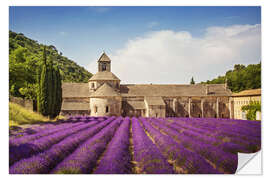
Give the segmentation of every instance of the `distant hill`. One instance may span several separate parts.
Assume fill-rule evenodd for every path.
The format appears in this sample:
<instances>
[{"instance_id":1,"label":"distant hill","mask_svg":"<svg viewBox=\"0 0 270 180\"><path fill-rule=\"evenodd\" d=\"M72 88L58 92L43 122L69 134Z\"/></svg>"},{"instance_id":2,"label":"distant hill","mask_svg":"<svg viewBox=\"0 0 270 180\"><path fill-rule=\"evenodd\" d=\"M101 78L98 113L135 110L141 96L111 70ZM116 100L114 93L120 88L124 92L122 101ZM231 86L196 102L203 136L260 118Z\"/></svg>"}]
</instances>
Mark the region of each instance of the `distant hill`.
<instances>
[{"instance_id":1,"label":"distant hill","mask_svg":"<svg viewBox=\"0 0 270 180\"><path fill-rule=\"evenodd\" d=\"M214 80L209 80L205 82L200 82L203 84L219 84L224 83L227 81L228 88L233 92L237 92L250 89L254 89L261 88L261 62L258 64L251 64L247 66L239 64L234 65L234 69L232 70L227 71L225 75L212 79Z\"/></svg>"},{"instance_id":2,"label":"distant hill","mask_svg":"<svg viewBox=\"0 0 270 180\"><path fill-rule=\"evenodd\" d=\"M36 79L36 70L41 64L43 53L44 45L47 51L48 57L52 58L54 65L58 65L62 78L63 82L88 82L88 79L93 75L85 69L66 57L63 56L62 53L57 50L55 46L51 45L47 45L41 44L36 41L29 38L20 33L9 31L9 82L10 94L14 96L25 97L25 95L22 88L28 88L34 86Z\"/></svg>"}]
</instances>

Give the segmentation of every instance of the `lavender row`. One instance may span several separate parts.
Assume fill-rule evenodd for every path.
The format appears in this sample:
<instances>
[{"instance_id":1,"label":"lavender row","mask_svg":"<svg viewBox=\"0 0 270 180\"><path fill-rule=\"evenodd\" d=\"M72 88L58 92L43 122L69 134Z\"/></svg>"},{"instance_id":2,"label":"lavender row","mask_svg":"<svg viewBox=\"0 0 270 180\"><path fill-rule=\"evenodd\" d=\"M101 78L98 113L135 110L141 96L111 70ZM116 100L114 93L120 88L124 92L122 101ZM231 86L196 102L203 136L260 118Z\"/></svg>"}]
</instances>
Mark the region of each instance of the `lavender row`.
<instances>
[{"instance_id":1,"label":"lavender row","mask_svg":"<svg viewBox=\"0 0 270 180\"><path fill-rule=\"evenodd\" d=\"M201 119L192 118L188 119L190 120L179 118L175 122L179 121L178 122L182 124L183 124L183 122L191 124L193 126L198 126L201 128L208 128L215 129L220 130L218 129L224 130L228 130L233 133L238 133L236 134L248 136L253 138L254 137L258 137L260 140L261 136L261 133L260 122L252 123L252 121L235 120L231 120L227 119L226 120L222 119L208 118L199 118Z\"/></svg>"},{"instance_id":2,"label":"lavender row","mask_svg":"<svg viewBox=\"0 0 270 180\"><path fill-rule=\"evenodd\" d=\"M193 127L188 127L179 123L170 123L170 127L178 129L176 130L180 130L184 133L189 136L200 140L206 143L209 143L217 145L224 146L224 149L228 150L231 152L235 152L235 153L239 152L246 153L250 153L255 152L259 150L261 145L261 140L253 137L245 138L242 136L238 134L230 133L230 129L224 130L220 129L220 130L213 129L212 131L208 130L204 130L205 132L206 133L202 133L197 130ZM163 122L168 124L169 123L165 121L161 121Z\"/></svg>"},{"instance_id":3,"label":"lavender row","mask_svg":"<svg viewBox=\"0 0 270 180\"><path fill-rule=\"evenodd\" d=\"M201 174L219 174L219 172L210 165L206 160L196 153L193 152L187 149L182 145L173 140L172 138L168 136L163 134L159 131L151 126L149 122L147 122L145 118L140 119L146 129L152 137L156 143L157 146L166 157L166 158L172 162L173 162L174 167L177 171L177 173Z\"/></svg>"},{"instance_id":4,"label":"lavender row","mask_svg":"<svg viewBox=\"0 0 270 180\"><path fill-rule=\"evenodd\" d=\"M116 130L119 126L122 120L122 118L118 119L117 119L107 126L94 136L82 144L70 155L66 158L59 164L57 166L52 172L53 173L64 173L88 174L92 172L94 167L96 166L97 161L100 156L105 150L106 146L111 139Z\"/></svg>"},{"instance_id":5,"label":"lavender row","mask_svg":"<svg viewBox=\"0 0 270 180\"><path fill-rule=\"evenodd\" d=\"M139 123L138 119L134 118L132 120L132 134L133 138L134 154L134 158L136 166L136 173L158 174L169 174L174 173L173 168L166 160L159 150L148 137Z\"/></svg>"},{"instance_id":6,"label":"lavender row","mask_svg":"<svg viewBox=\"0 0 270 180\"><path fill-rule=\"evenodd\" d=\"M40 138L29 142L24 144L20 144L19 146L10 146L9 149L10 158L9 161L10 165L11 165L15 162L23 158L31 157L32 155L45 151L45 150L50 148L53 144L55 144L59 142L65 138L75 133L85 129L91 127L97 123L98 122L91 122L89 123L85 123L75 127L63 130L59 132L46 136Z\"/></svg>"},{"instance_id":7,"label":"lavender row","mask_svg":"<svg viewBox=\"0 0 270 180\"><path fill-rule=\"evenodd\" d=\"M117 130L111 141L108 146L105 153L100 161L100 162L97 168L94 172L94 173L99 174L128 174L132 173L131 168L131 156L129 153L129 140L130 136L129 135L130 119L126 118Z\"/></svg>"},{"instance_id":8,"label":"lavender row","mask_svg":"<svg viewBox=\"0 0 270 180\"><path fill-rule=\"evenodd\" d=\"M180 144L184 146L186 148L192 150L192 151L197 153L206 159L210 161L211 161L211 163L215 165L217 171L222 170L221 173L235 173L235 172L237 168L237 162L238 162L236 154L225 152L223 150L212 145L207 144L195 139L185 135L184 134L177 131L164 125L164 124L154 120L153 120L149 122L161 131L164 132L171 137Z\"/></svg>"},{"instance_id":9,"label":"lavender row","mask_svg":"<svg viewBox=\"0 0 270 180\"><path fill-rule=\"evenodd\" d=\"M30 141L39 139L40 138L57 132L74 127L83 124L82 122L78 123L65 123L55 126L57 127L51 128L47 128L47 129L35 134L21 137L19 138L10 138L9 142L9 146L18 146L22 144L26 143Z\"/></svg>"},{"instance_id":10,"label":"lavender row","mask_svg":"<svg viewBox=\"0 0 270 180\"><path fill-rule=\"evenodd\" d=\"M100 123L95 126L91 127L68 137L62 141L52 146L51 148L44 152L33 156L31 158L23 159L15 163L14 164L14 165L10 167L9 172L11 174L35 174L48 173L60 162L75 150L80 144L81 143L85 141L89 138L93 136L97 133L103 128L107 125L112 122L113 119L107 119L107 120Z\"/></svg>"}]
</instances>

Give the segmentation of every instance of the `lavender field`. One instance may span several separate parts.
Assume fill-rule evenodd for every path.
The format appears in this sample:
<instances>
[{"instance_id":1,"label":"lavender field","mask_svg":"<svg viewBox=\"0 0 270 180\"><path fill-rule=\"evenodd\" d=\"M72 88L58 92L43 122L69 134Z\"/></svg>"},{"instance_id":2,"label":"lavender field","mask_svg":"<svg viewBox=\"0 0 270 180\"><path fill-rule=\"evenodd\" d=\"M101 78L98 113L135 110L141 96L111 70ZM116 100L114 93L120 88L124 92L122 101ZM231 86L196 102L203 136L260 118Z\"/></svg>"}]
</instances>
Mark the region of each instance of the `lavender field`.
<instances>
[{"instance_id":1,"label":"lavender field","mask_svg":"<svg viewBox=\"0 0 270 180\"><path fill-rule=\"evenodd\" d=\"M33 125L26 130L11 134L9 141L9 174L49 174L53 173L68 174L177 174L183 174L187 173L192 174L230 174L235 173L237 166L237 153L253 153L261 149L261 122L257 121L250 121L226 119L204 118L150 118L96 117L78 116L76 117L71 117L66 121L58 123L49 123L41 125Z\"/></svg>"}]
</instances>

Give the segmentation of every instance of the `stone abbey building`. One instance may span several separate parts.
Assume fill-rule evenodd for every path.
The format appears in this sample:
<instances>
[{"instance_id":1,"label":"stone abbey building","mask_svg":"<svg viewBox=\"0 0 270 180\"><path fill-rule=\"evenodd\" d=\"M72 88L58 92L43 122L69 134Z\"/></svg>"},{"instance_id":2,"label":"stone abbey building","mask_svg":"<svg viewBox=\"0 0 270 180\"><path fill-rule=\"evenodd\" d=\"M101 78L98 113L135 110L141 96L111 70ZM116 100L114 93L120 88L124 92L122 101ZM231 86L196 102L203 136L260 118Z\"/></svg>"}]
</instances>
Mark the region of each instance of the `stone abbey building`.
<instances>
[{"instance_id":1,"label":"stone abbey building","mask_svg":"<svg viewBox=\"0 0 270 180\"><path fill-rule=\"evenodd\" d=\"M98 72L89 79L88 83L63 83L62 87L63 93L63 100L61 112L62 115L74 115L81 114L95 116L133 116L156 117L208 117L233 118L233 103L231 98L232 92L227 88L226 84L197 84L193 85L179 84L170 84L166 85L160 84L120 84L121 80L116 75L111 72L111 60L104 52L98 60Z\"/></svg>"}]
</instances>

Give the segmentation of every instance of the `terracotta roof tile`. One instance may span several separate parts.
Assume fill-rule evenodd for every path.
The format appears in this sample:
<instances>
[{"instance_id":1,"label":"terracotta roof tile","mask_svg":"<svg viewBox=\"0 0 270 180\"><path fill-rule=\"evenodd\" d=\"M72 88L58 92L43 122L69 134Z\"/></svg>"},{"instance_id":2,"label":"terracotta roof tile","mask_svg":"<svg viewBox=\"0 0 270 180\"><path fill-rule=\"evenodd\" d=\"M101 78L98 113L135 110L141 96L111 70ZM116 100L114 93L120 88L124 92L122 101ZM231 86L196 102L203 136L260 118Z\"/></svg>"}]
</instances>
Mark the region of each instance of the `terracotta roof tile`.
<instances>
[{"instance_id":1,"label":"terracotta roof tile","mask_svg":"<svg viewBox=\"0 0 270 180\"><path fill-rule=\"evenodd\" d=\"M260 97L261 93L261 89L252 89L248 90L245 90L238 93L233 93L232 96L258 96L259 95Z\"/></svg>"}]
</instances>

